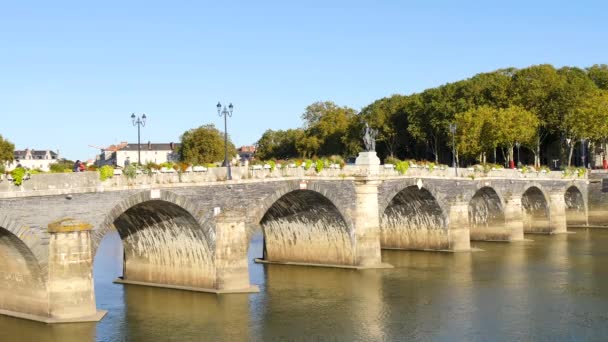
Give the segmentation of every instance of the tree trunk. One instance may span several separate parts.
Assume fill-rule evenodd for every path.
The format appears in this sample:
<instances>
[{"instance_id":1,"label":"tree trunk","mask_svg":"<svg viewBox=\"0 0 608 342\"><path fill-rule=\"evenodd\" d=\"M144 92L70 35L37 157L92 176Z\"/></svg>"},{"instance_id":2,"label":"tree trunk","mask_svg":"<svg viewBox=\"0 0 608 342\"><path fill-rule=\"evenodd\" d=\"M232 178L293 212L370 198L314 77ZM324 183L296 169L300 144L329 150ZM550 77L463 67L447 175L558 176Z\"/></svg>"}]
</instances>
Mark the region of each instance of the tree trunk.
<instances>
[{"instance_id":1,"label":"tree trunk","mask_svg":"<svg viewBox=\"0 0 608 342\"><path fill-rule=\"evenodd\" d=\"M535 166L536 168L540 168L541 163L540 160L540 147L541 143L540 132L537 137L536 149L535 158Z\"/></svg>"},{"instance_id":2,"label":"tree trunk","mask_svg":"<svg viewBox=\"0 0 608 342\"><path fill-rule=\"evenodd\" d=\"M434 138L434 146L435 162L438 166L439 162L438 147L439 144L438 139L439 141L439 137L436 135Z\"/></svg>"},{"instance_id":3,"label":"tree trunk","mask_svg":"<svg viewBox=\"0 0 608 342\"><path fill-rule=\"evenodd\" d=\"M574 147L574 143L572 143L571 145L570 143L569 149L570 147L569 151L568 158L567 164L568 162L568 167L572 166L571 165L571 161L573 153Z\"/></svg>"}]
</instances>

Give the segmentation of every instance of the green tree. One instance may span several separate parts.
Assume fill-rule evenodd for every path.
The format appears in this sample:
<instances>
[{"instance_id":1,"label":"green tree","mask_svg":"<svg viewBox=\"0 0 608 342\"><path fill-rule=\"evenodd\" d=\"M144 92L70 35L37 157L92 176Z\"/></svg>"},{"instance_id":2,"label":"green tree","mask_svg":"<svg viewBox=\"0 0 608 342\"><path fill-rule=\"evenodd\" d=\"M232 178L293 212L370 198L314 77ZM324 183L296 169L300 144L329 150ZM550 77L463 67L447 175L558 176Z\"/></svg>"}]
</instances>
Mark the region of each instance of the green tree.
<instances>
[{"instance_id":1,"label":"green tree","mask_svg":"<svg viewBox=\"0 0 608 342\"><path fill-rule=\"evenodd\" d=\"M351 122L356 115L356 111L345 106L341 107L330 101L324 102L317 102L308 106L302 116L304 123L304 137L296 143L297 149L303 157L319 156L342 155L346 153L346 148L343 137L345 136Z\"/></svg>"},{"instance_id":2,"label":"green tree","mask_svg":"<svg viewBox=\"0 0 608 342\"><path fill-rule=\"evenodd\" d=\"M371 127L378 130L378 134L377 139L379 143L377 150L381 151L383 155L394 157L398 148L405 146L408 138L407 126L408 114L408 105L411 100L410 97L399 95L392 95L392 96L380 99L362 109L361 114L361 121L368 122ZM358 132L360 140L361 128Z\"/></svg>"},{"instance_id":3,"label":"green tree","mask_svg":"<svg viewBox=\"0 0 608 342\"><path fill-rule=\"evenodd\" d=\"M552 104L563 81L563 79L552 65L545 64L532 66L514 72L511 84L511 95L515 104L524 108L535 114L539 120L539 124L537 130L535 138L529 144L535 156L535 166L540 166L541 150L541 146L550 133L559 131L558 123L559 119Z\"/></svg>"},{"instance_id":4,"label":"green tree","mask_svg":"<svg viewBox=\"0 0 608 342\"><path fill-rule=\"evenodd\" d=\"M506 148L508 152L508 158L510 162L514 162L514 153L513 149L517 141L523 144L529 143L536 137L538 125L540 121L536 115L530 111L520 106L514 105L503 109L503 108L497 110L493 128L495 129L496 139L497 144Z\"/></svg>"},{"instance_id":5,"label":"green tree","mask_svg":"<svg viewBox=\"0 0 608 342\"><path fill-rule=\"evenodd\" d=\"M180 154L182 161L195 165L199 165L216 162L224 160L224 134L219 131L213 124L208 124L197 128L186 131L181 137L181 141ZM228 140L228 156L230 162L236 151L234 146L230 140Z\"/></svg>"},{"instance_id":6,"label":"green tree","mask_svg":"<svg viewBox=\"0 0 608 342\"><path fill-rule=\"evenodd\" d=\"M569 148L569 152L567 156L567 162L570 166L572 152L575 142L581 138L586 138L592 135L591 128L586 125L593 120L591 112L587 110L581 110L583 107L588 108L588 103L597 92L598 88L582 69L570 67L563 67L557 71L562 77L562 81L552 104L553 111L556 113L555 117L557 121L552 125L558 128L562 138L562 158L566 158L565 146Z\"/></svg>"},{"instance_id":7,"label":"green tree","mask_svg":"<svg viewBox=\"0 0 608 342\"><path fill-rule=\"evenodd\" d=\"M567 138L570 139L568 155L568 166L570 166L575 143L581 139L600 141L604 141L608 134L608 93L599 90L591 94L588 94L580 105L575 108L573 114L565 116L564 125L567 129Z\"/></svg>"},{"instance_id":8,"label":"green tree","mask_svg":"<svg viewBox=\"0 0 608 342\"><path fill-rule=\"evenodd\" d=\"M597 65L597 64L586 69L589 78L595 83L597 87L604 90L608 90L608 65L604 64Z\"/></svg>"},{"instance_id":9,"label":"green tree","mask_svg":"<svg viewBox=\"0 0 608 342\"><path fill-rule=\"evenodd\" d=\"M5 139L0 134L0 168L4 169L6 163L8 162L12 162L14 158L14 144L13 144L9 141Z\"/></svg>"},{"instance_id":10,"label":"green tree","mask_svg":"<svg viewBox=\"0 0 608 342\"><path fill-rule=\"evenodd\" d=\"M299 156L296 143L305 136L303 129L273 130L268 129L256 143L256 157L263 160L274 159L283 159L294 158Z\"/></svg>"},{"instance_id":11,"label":"green tree","mask_svg":"<svg viewBox=\"0 0 608 342\"><path fill-rule=\"evenodd\" d=\"M481 163L485 164L487 152L495 149L498 143L496 124L497 109L490 106L484 105L456 114L455 119L457 126L457 149L464 157L476 157Z\"/></svg>"}]
</instances>

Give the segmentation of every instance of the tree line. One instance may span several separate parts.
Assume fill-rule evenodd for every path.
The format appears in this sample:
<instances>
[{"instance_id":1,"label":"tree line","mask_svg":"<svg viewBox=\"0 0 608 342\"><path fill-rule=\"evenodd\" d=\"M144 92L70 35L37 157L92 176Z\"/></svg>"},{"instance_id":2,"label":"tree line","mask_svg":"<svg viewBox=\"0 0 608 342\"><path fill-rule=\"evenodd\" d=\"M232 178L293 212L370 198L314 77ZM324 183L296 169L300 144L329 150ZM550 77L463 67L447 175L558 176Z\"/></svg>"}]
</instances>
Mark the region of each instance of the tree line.
<instances>
[{"instance_id":1,"label":"tree line","mask_svg":"<svg viewBox=\"0 0 608 342\"><path fill-rule=\"evenodd\" d=\"M559 159L562 165L571 165L574 148L582 143L580 139L597 152L604 152L608 133L608 65L595 65L584 69L569 66L558 68L544 63L521 69L509 68L478 74L468 79L450 83L409 95L394 95L377 100L363 108L360 112L345 106L340 106L330 101L313 103L307 107L302 115L303 126L295 129L281 130L267 130L257 142L256 157L263 159L277 159L321 157L333 155L354 156L362 149L361 132L365 122L378 131L377 151L381 158L394 157L432 160L436 163L451 163L453 140L455 144L456 157L460 164L513 161L515 145L525 149L537 167L542 163L549 164L550 160ZM456 124L454 137L449 126Z\"/></svg>"}]
</instances>

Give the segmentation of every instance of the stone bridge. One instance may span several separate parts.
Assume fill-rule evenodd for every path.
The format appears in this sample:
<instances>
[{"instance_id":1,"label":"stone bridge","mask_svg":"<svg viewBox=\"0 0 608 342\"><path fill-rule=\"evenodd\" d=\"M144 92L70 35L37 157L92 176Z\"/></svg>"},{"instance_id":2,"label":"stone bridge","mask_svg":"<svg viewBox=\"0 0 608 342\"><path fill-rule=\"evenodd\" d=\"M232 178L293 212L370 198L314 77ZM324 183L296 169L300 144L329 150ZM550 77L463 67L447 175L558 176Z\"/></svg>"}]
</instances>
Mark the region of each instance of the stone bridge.
<instances>
[{"instance_id":1,"label":"stone bridge","mask_svg":"<svg viewBox=\"0 0 608 342\"><path fill-rule=\"evenodd\" d=\"M123 277L119 282L218 293L257 291L249 282L247 251L251 234L260 228L264 237L263 262L355 268L391 267L381 262L381 249L398 249L470 251L470 240L503 241L522 241L525 233L565 233L567 224L587 224L588 179L566 179L560 174L523 175L518 173L469 175L456 178L439 172L413 171L403 175L386 171L374 176L333 170L318 174L302 171L253 171L238 168L232 171L236 179L227 182L221 173L194 174L140 175L133 179L120 176L101 182L96 172L33 176L18 187L5 180L0 183L0 313L49 323L95 321L104 315L96 309L92 275L92 260L101 241L108 232L116 230L123 241L124 255Z\"/></svg>"}]
</instances>

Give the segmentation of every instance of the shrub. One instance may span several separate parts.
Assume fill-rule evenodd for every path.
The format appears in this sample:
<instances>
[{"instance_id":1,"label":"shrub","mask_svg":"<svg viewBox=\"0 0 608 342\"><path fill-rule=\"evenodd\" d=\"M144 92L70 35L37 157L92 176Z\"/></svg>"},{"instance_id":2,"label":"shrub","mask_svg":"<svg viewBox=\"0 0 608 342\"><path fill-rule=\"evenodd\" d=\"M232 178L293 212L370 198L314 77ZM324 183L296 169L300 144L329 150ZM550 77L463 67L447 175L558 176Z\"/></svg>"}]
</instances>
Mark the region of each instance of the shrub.
<instances>
[{"instance_id":1,"label":"shrub","mask_svg":"<svg viewBox=\"0 0 608 342\"><path fill-rule=\"evenodd\" d=\"M429 172L432 172L435 168L435 163L432 162L428 164L428 168Z\"/></svg>"},{"instance_id":2,"label":"shrub","mask_svg":"<svg viewBox=\"0 0 608 342\"><path fill-rule=\"evenodd\" d=\"M112 178L114 171L113 167L112 167L108 165L103 165L99 170L100 176L100 180L103 181L104 181L109 178Z\"/></svg>"},{"instance_id":3,"label":"shrub","mask_svg":"<svg viewBox=\"0 0 608 342\"><path fill-rule=\"evenodd\" d=\"M0 174L4 174L6 172L5 167L6 166L2 163L0 163Z\"/></svg>"},{"instance_id":4,"label":"shrub","mask_svg":"<svg viewBox=\"0 0 608 342\"><path fill-rule=\"evenodd\" d=\"M295 162L296 167L298 167L302 166L303 162L301 159L297 159Z\"/></svg>"},{"instance_id":5,"label":"shrub","mask_svg":"<svg viewBox=\"0 0 608 342\"><path fill-rule=\"evenodd\" d=\"M540 171L544 171L548 173L549 171L550 173L550 168L547 166L541 166L540 169Z\"/></svg>"},{"instance_id":6,"label":"shrub","mask_svg":"<svg viewBox=\"0 0 608 342\"><path fill-rule=\"evenodd\" d=\"M74 165L68 165L67 163L63 162L60 162L56 163L50 164L50 172L53 173L63 173L72 172L72 166Z\"/></svg>"},{"instance_id":7,"label":"shrub","mask_svg":"<svg viewBox=\"0 0 608 342\"><path fill-rule=\"evenodd\" d=\"M407 161L398 161L395 167L396 171L400 173L401 174L405 174L409 168L410 167L410 163Z\"/></svg>"},{"instance_id":8,"label":"shrub","mask_svg":"<svg viewBox=\"0 0 608 342\"><path fill-rule=\"evenodd\" d=\"M29 171L29 174L32 175L44 173L42 170L38 169L33 169Z\"/></svg>"},{"instance_id":9,"label":"shrub","mask_svg":"<svg viewBox=\"0 0 608 342\"><path fill-rule=\"evenodd\" d=\"M397 164L402 161L394 157L388 157L384 160L384 164L390 164L397 165Z\"/></svg>"},{"instance_id":10,"label":"shrub","mask_svg":"<svg viewBox=\"0 0 608 342\"><path fill-rule=\"evenodd\" d=\"M583 177L586 173L587 172L586 168L582 167L578 168L576 170L577 177L579 178Z\"/></svg>"},{"instance_id":11,"label":"shrub","mask_svg":"<svg viewBox=\"0 0 608 342\"><path fill-rule=\"evenodd\" d=\"M307 158L304 162L304 170L309 170L311 168L312 164L312 160L308 159Z\"/></svg>"},{"instance_id":12,"label":"shrub","mask_svg":"<svg viewBox=\"0 0 608 342\"><path fill-rule=\"evenodd\" d=\"M321 159L318 159L315 164L315 170L318 174L319 173L323 170L325 162Z\"/></svg>"},{"instance_id":13,"label":"shrub","mask_svg":"<svg viewBox=\"0 0 608 342\"><path fill-rule=\"evenodd\" d=\"M98 169L95 165L91 165L87 167L87 171L97 171Z\"/></svg>"},{"instance_id":14,"label":"shrub","mask_svg":"<svg viewBox=\"0 0 608 342\"><path fill-rule=\"evenodd\" d=\"M136 165L132 164L131 164L127 166L126 166L123 171L124 175L129 179L133 179L136 178L137 173L137 169Z\"/></svg>"},{"instance_id":15,"label":"shrub","mask_svg":"<svg viewBox=\"0 0 608 342\"><path fill-rule=\"evenodd\" d=\"M26 174L26 170L25 169L21 167L16 167L11 173L11 175L13 179L13 183L18 186L20 186L21 185Z\"/></svg>"},{"instance_id":16,"label":"shrub","mask_svg":"<svg viewBox=\"0 0 608 342\"><path fill-rule=\"evenodd\" d=\"M274 171L276 167L276 162L274 160L271 160L267 161L267 164L270 165L270 172L274 172Z\"/></svg>"}]
</instances>

